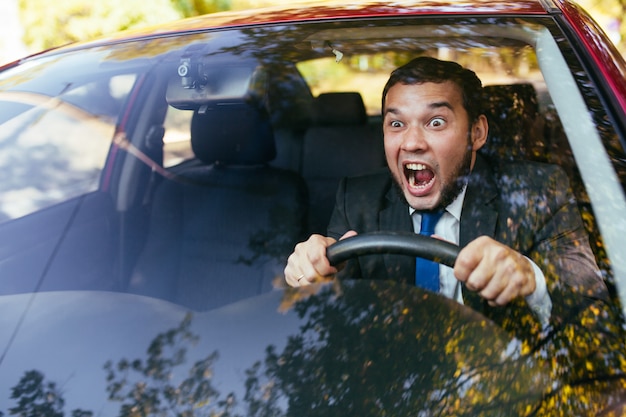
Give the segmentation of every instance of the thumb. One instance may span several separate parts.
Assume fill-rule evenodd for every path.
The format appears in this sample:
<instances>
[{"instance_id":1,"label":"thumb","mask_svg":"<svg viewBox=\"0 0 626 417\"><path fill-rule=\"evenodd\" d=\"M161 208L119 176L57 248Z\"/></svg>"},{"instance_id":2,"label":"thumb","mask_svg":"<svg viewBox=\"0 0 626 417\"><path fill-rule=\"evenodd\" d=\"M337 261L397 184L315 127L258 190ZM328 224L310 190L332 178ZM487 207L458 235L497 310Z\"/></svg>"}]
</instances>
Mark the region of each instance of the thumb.
<instances>
[{"instance_id":1,"label":"thumb","mask_svg":"<svg viewBox=\"0 0 626 417\"><path fill-rule=\"evenodd\" d=\"M430 236L430 237L438 240L454 244L455 243L451 241L446 239L439 235L434 234Z\"/></svg>"},{"instance_id":2,"label":"thumb","mask_svg":"<svg viewBox=\"0 0 626 417\"><path fill-rule=\"evenodd\" d=\"M347 232L342 236L341 236L339 240L342 240L347 238L352 237L357 235L357 232L353 230L351 230Z\"/></svg>"}]
</instances>

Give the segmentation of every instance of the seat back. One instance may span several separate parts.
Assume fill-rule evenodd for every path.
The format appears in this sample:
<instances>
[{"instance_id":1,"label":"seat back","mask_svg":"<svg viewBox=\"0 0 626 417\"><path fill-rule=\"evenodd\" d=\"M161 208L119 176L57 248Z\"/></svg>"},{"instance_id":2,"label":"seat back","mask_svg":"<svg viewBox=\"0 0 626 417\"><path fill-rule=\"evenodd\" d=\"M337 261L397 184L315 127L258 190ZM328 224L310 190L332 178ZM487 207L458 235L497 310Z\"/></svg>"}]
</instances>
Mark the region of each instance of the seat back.
<instances>
[{"instance_id":1,"label":"seat back","mask_svg":"<svg viewBox=\"0 0 626 417\"><path fill-rule=\"evenodd\" d=\"M297 242L304 238L304 221L307 205L306 186L301 177L292 172L268 167L267 162L274 158L275 152L272 128L266 113L260 108L243 100L216 103L202 107L194 113L191 124L191 136L192 148L199 162L188 166L177 174L182 180L164 179L155 192L151 216L151 225L146 245L131 279L131 291L171 300L197 310L209 309L270 290L274 279L281 276L287 257Z\"/></svg>"},{"instance_id":2,"label":"seat back","mask_svg":"<svg viewBox=\"0 0 626 417\"><path fill-rule=\"evenodd\" d=\"M508 85L491 85L484 88L485 94L486 114L489 121L489 135L487 144L479 151L487 156L505 163L512 160L528 160L555 164L560 166L568 176L571 188L577 201L584 225L589 236L592 249L599 264L608 270L604 247L587 193L565 134L556 113L541 111L536 91L532 84L527 83Z\"/></svg>"},{"instance_id":3,"label":"seat back","mask_svg":"<svg viewBox=\"0 0 626 417\"><path fill-rule=\"evenodd\" d=\"M508 85L491 85L484 88L485 94L486 114L489 121L489 136L486 144L479 152L493 159L506 162L516 159L550 163L558 165L566 171L579 203L588 201L571 149L557 115L554 111L540 109L538 97L534 86L529 83Z\"/></svg>"},{"instance_id":4,"label":"seat back","mask_svg":"<svg viewBox=\"0 0 626 417\"><path fill-rule=\"evenodd\" d=\"M489 137L487 143L481 151L488 156L504 160L523 159L547 162L545 133L544 132L545 119L540 115L538 99L534 86L528 82L508 85L493 85L484 87L484 98L486 113L489 123Z\"/></svg>"},{"instance_id":5,"label":"seat back","mask_svg":"<svg viewBox=\"0 0 626 417\"><path fill-rule=\"evenodd\" d=\"M196 157L207 165L213 164L250 166L265 164L274 158L276 154L273 132L269 118L265 111L257 105L240 100L222 101L203 106L194 112L191 123L191 146Z\"/></svg>"},{"instance_id":6,"label":"seat back","mask_svg":"<svg viewBox=\"0 0 626 417\"><path fill-rule=\"evenodd\" d=\"M314 115L314 99L308 86L295 66L281 66L280 70L271 77L267 91L267 101L275 136L277 154L275 159L270 162L271 166L290 170L300 173L302 168L302 150L304 133L313 121Z\"/></svg>"},{"instance_id":7,"label":"seat back","mask_svg":"<svg viewBox=\"0 0 626 417\"><path fill-rule=\"evenodd\" d=\"M385 166L385 160L381 126L368 124L368 119L361 95L355 92L322 93L315 100L316 123L305 132L302 159L302 174L308 186L310 198L309 232L326 234L328 224L334 205L337 188L341 178L367 173Z\"/></svg>"}]
</instances>

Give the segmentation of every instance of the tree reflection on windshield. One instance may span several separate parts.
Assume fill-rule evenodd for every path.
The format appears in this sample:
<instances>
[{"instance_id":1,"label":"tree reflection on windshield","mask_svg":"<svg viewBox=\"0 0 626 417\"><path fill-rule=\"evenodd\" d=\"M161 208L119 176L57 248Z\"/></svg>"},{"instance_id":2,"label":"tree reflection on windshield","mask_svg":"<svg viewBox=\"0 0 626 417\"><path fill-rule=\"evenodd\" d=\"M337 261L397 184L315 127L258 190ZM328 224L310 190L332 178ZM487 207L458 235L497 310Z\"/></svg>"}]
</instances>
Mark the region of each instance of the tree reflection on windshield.
<instances>
[{"instance_id":1,"label":"tree reflection on windshield","mask_svg":"<svg viewBox=\"0 0 626 417\"><path fill-rule=\"evenodd\" d=\"M105 365L108 400L119 404L118 416L147 416L168 415L191 416L245 416L422 415L488 416L495 415L596 415L603 411L621 413L626 359L619 343L621 330L611 316L616 313L592 305L563 328L547 330L543 340L534 347L510 337L494 324L480 315L449 300L401 284L359 281L334 283L285 291L278 310L285 314L295 314L300 318L299 327L288 339L285 347L265 346L264 358L243 371L237 368L239 386L226 386L215 369L220 357L218 350L203 352L203 357L191 363L189 352L203 336L191 327L195 318L189 313L178 326L157 335L148 346L145 357L110 360ZM29 370L12 389L10 415L35 416L64 416L64 389L36 370ZM71 410L71 416L92 416L99 410Z\"/></svg>"}]
</instances>

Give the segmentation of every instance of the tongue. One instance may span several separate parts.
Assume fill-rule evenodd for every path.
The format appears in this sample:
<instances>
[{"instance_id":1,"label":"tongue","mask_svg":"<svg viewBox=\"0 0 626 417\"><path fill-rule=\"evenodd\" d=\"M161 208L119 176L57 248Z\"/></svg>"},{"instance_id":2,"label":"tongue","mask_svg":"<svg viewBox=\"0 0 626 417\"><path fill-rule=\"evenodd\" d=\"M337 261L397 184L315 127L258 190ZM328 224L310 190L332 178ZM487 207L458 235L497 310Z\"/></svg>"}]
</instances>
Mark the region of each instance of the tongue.
<instances>
[{"instance_id":1,"label":"tongue","mask_svg":"<svg viewBox=\"0 0 626 417\"><path fill-rule=\"evenodd\" d=\"M417 184L422 184L427 183L433 179L434 175L434 173L430 170L423 170L415 172L415 179Z\"/></svg>"}]
</instances>

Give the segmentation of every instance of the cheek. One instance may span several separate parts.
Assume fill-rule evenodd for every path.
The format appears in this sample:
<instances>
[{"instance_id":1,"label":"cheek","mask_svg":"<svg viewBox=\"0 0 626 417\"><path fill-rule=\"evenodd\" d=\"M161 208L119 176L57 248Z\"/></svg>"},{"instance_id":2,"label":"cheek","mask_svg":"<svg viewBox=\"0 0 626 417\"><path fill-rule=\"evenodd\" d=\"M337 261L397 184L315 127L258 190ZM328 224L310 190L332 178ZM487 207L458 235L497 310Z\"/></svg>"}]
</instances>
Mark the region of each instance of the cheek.
<instances>
[{"instance_id":1,"label":"cheek","mask_svg":"<svg viewBox=\"0 0 626 417\"><path fill-rule=\"evenodd\" d=\"M463 160L467 152L467 145L446 149L442 149L437 159L439 160L441 174L448 179L449 176L454 173L457 167Z\"/></svg>"},{"instance_id":2,"label":"cheek","mask_svg":"<svg viewBox=\"0 0 626 417\"><path fill-rule=\"evenodd\" d=\"M397 167L399 154L399 148L394 142L389 140L384 140L384 149L386 161L389 168L392 172L397 171Z\"/></svg>"},{"instance_id":3,"label":"cheek","mask_svg":"<svg viewBox=\"0 0 626 417\"><path fill-rule=\"evenodd\" d=\"M385 153L388 161L391 159L397 158L400 146L400 142L396 136L383 132L384 136L383 142L384 148Z\"/></svg>"}]
</instances>

